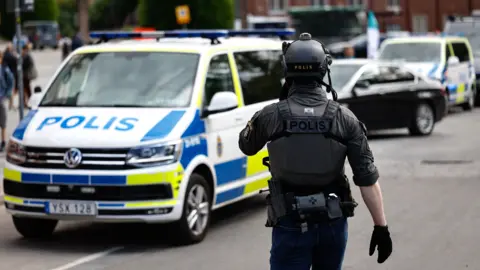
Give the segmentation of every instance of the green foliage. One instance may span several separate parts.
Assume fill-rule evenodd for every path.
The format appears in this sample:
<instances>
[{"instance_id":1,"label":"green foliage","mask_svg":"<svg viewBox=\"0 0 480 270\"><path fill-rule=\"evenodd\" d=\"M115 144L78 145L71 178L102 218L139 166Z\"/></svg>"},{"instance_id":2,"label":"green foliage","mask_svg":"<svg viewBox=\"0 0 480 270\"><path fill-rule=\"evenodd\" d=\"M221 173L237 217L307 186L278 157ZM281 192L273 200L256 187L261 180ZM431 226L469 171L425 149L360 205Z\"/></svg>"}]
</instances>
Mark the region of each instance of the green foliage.
<instances>
[{"instance_id":1,"label":"green foliage","mask_svg":"<svg viewBox=\"0 0 480 270\"><path fill-rule=\"evenodd\" d=\"M58 0L57 2L59 6L60 12L58 20L60 31L62 36L66 36L70 37L75 34L76 24L76 16L75 18L77 11L76 0Z\"/></svg>"},{"instance_id":2,"label":"green foliage","mask_svg":"<svg viewBox=\"0 0 480 270\"><path fill-rule=\"evenodd\" d=\"M59 14L59 8L56 0L36 0L34 5L35 11L32 13L24 13L21 15L22 21L38 20L42 20L57 21ZM11 39L15 33L15 17L13 13L6 13L6 1L0 1L1 6L0 11L1 20L0 33L3 36L9 39Z\"/></svg>"},{"instance_id":3,"label":"green foliage","mask_svg":"<svg viewBox=\"0 0 480 270\"><path fill-rule=\"evenodd\" d=\"M24 14L24 21L33 20L58 21L57 20L59 16L59 7L56 0L37 0L33 3L35 3L34 7L35 9L34 13L28 13Z\"/></svg>"},{"instance_id":4,"label":"green foliage","mask_svg":"<svg viewBox=\"0 0 480 270\"><path fill-rule=\"evenodd\" d=\"M124 22L128 15L135 11L138 4L138 0L97 0L90 8L89 12L90 28L92 30L116 29L123 27Z\"/></svg>"},{"instance_id":5,"label":"green foliage","mask_svg":"<svg viewBox=\"0 0 480 270\"><path fill-rule=\"evenodd\" d=\"M145 27L153 27L159 30L170 30L182 28L182 26L177 24L175 14L175 7L181 5L188 5L190 9L191 21L187 28L194 29L229 29L233 27L234 17L234 5L233 0L172 0L168 1L150 0L139 0L138 16L141 25Z\"/></svg>"}]
</instances>

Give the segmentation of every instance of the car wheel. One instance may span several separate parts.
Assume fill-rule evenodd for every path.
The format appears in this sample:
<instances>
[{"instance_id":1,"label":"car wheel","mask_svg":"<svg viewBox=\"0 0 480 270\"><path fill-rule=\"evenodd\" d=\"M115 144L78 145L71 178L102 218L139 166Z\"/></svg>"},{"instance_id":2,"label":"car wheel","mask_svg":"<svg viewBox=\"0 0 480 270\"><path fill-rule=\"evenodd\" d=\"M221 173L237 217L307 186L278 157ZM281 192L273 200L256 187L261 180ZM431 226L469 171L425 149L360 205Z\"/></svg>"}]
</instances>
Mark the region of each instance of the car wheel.
<instances>
[{"instance_id":1,"label":"car wheel","mask_svg":"<svg viewBox=\"0 0 480 270\"><path fill-rule=\"evenodd\" d=\"M435 116L433 108L429 104L421 102L417 106L414 114L414 118L411 125L409 129L411 135L423 136L430 135L434 129L435 123Z\"/></svg>"},{"instance_id":2,"label":"car wheel","mask_svg":"<svg viewBox=\"0 0 480 270\"><path fill-rule=\"evenodd\" d=\"M186 245L201 242L206 236L209 226L211 215L211 206L212 202L211 189L204 177L193 172L189 180L184 201L182 216L176 225L177 233L177 238L175 239L175 243L181 245Z\"/></svg>"},{"instance_id":3,"label":"car wheel","mask_svg":"<svg viewBox=\"0 0 480 270\"><path fill-rule=\"evenodd\" d=\"M58 223L58 220L40 219L34 218L20 217L12 216L13 222L16 229L23 237L31 239L45 238L50 237L53 233Z\"/></svg>"},{"instance_id":4,"label":"car wheel","mask_svg":"<svg viewBox=\"0 0 480 270\"><path fill-rule=\"evenodd\" d=\"M472 88L472 93L469 98L467 102L463 104L462 105L463 110L468 111L470 111L474 109L475 108L476 94L476 89L474 88Z\"/></svg>"},{"instance_id":5,"label":"car wheel","mask_svg":"<svg viewBox=\"0 0 480 270\"><path fill-rule=\"evenodd\" d=\"M53 50L57 50L58 48L58 46L53 46Z\"/></svg>"},{"instance_id":6,"label":"car wheel","mask_svg":"<svg viewBox=\"0 0 480 270\"><path fill-rule=\"evenodd\" d=\"M39 50L43 50L44 48L44 46L39 46Z\"/></svg>"}]
</instances>

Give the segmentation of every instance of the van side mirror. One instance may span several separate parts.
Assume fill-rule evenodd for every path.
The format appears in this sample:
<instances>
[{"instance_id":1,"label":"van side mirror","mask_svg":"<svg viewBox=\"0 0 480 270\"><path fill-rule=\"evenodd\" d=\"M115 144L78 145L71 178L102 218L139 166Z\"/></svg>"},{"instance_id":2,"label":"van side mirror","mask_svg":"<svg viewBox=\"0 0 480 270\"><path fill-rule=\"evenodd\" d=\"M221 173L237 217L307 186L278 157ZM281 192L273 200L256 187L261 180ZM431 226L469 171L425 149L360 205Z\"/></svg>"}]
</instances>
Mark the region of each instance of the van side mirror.
<instances>
[{"instance_id":1,"label":"van side mirror","mask_svg":"<svg viewBox=\"0 0 480 270\"><path fill-rule=\"evenodd\" d=\"M447 61L448 65L451 66L458 65L460 62L459 58L456 56L450 56Z\"/></svg>"},{"instance_id":2,"label":"van side mirror","mask_svg":"<svg viewBox=\"0 0 480 270\"><path fill-rule=\"evenodd\" d=\"M362 89L366 89L370 87L370 83L369 82L364 80L360 80L355 83L354 88Z\"/></svg>"},{"instance_id":3,"label":"van side mirror","mask_svg":"<svg viewBox=\"0 0 480 270\"><path fill-rule=\"evenodd\" d=\"M40 86L36 86L34 89L34 93L41 93L42 91L41 87Z\"/></svg>"},{"instance_id":4,"label":"van side mirror","mask_svg":"<svg viewBox=\"0 0 480 270\"><path fill-rule=\"evenodd\" d=\"M238 107L238 101L237 96L235 93L228 91L222 91L214 94L212 98L208 107L203 110L202 117L206 117L209 115L217 113L229 111L234 109Z\"/></svg>"}]
</instances>

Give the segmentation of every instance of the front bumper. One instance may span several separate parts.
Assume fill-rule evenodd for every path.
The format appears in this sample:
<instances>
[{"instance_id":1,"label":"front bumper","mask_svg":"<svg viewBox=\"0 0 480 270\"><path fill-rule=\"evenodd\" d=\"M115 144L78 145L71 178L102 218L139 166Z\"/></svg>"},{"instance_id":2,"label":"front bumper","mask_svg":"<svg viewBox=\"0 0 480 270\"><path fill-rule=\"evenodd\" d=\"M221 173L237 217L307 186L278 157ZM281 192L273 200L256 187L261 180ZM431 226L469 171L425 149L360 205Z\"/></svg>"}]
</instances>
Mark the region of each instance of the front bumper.
<instances>
[{"instance_id":1,"label":"front bumper","mask_svg":"<svg viewBox=\"0 0 480 270\"><path fill-rule=\"evenodd\" d=\"M75 171L75 175L69 170L51 170L23 168L7 163L4 172L4 199L7 212L13 215L20 216L46 218L61 220L87 220L105 222L170 222L180 219L183 205L179 191L183 176L183 170L178 164L146 169L123 171ZM91 203L95 205L96 212L95 216L63 215L57 215L49 214L47 209L50 202L64 202Z\"/></svg>"}]
</instances>

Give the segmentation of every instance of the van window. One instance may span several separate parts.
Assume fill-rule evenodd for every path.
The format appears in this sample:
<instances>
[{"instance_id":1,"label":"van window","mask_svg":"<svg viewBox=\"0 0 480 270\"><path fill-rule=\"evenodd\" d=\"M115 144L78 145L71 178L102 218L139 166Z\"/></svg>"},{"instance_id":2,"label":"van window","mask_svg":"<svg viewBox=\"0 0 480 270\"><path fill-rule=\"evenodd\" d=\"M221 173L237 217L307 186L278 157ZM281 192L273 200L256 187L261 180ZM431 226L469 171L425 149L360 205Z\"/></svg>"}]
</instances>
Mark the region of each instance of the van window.
<instances>
[{"instance_id":1,"label":"van window","mask_svg":"<svg viewBox=\"0 0 480 270\"><path fill-rule=\"evenodd\" d=\"M460 62L466 62L470 61L470 57L469 53L468 48L465 43L466 42L452 42L452 46L454 54L459 58Z\"/></svg>"},{"instance_id":2,"label":"van window","mask_svg":"<svg viewBox=\"0 0 480 270\"><path fill-rule=\"evenodd\" d=\"M242 89L244 101L245 105L253 104L278 98L282 85L283 77L280 59L281 51L250 51L246 52L238 52L233 54L236 62Z\"/></svg>"},{"instance_id":3,"label":"van window","mask_svg":"<svg viewBox=\"0 0 480 270\"><path fill-rule=\"evenodd\" d=\"M382 51L380 52L379 59L384 60L402 60L408 62L440 62L442 54L441 53L441 42L405 42L403 43L392 43L386 44Z\"/></svg>"},{"instance_id":4,"label":"van window","mask_svg":"<svg viewBox=\"0 0 480 270\"><path fill-rule=\"evenodd\" d=\"M205 83L204 91L205 91L204 99L204 103L207 107L209 105L215 93L225 91L234 92L233 80L228 57L227 54L213 56L210 62Z\"/></svg>"}]
</instances>

